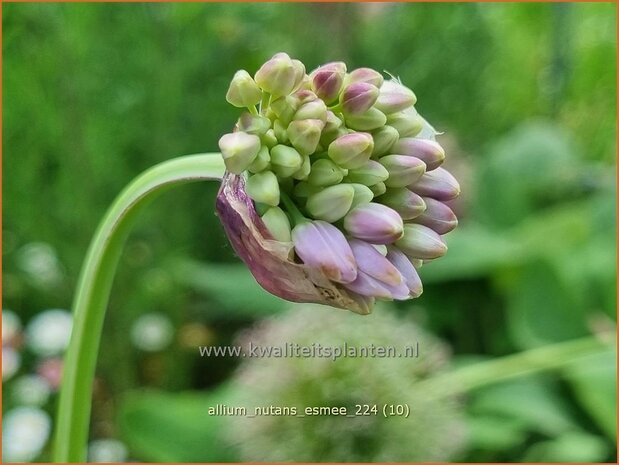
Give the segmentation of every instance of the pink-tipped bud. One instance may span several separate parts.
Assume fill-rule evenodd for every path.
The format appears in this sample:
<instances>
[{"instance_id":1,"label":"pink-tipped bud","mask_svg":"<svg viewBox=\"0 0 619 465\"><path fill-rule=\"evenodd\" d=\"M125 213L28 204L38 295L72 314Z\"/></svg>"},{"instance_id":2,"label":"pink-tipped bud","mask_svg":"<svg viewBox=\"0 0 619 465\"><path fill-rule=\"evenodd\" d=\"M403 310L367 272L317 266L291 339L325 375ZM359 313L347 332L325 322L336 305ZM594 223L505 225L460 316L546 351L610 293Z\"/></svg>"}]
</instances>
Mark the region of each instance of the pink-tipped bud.
<instances>
[{"instance_id":1,"label":"pink-tipped bud","mask_svg":"<svg viewBox=\"0 0 619 465\"><path fill-rule=\"evenodd\" d=\"M242 114L237 123L237 126L240 131L248 133L248 134L263 135L270 129L271 125L271 121L267 118L263 116L257 115L253 115L247 112Z\"/></svg>"},{"instance_id":2,"label":"pink-tipped bud","mask_svg":"<svg viewBox=\"0 0 619 465\"><path fill-rule=\"evenodd\" d=\"M380 89L380 93L375 104L376 108L387 114L395 113L406 109L412 106L416 103L416 97L413 91L403 85L396 80L392 79L384 82Z\"/></svg>"},{"instance_id":3,"label":"pink-tipped bud","mask_svg":"<svg viewBox=\"0 0 619 465\"><path fill-rule=\"evenodd\" d=\"M255 105L260 102L262 95L262 91L254 80L246 70L238 70L235 74L231 82L226 96L226 100L235 107L249 107Z\"/></svg>"},{"instance_id":4,"label":"pink-tipped bud","mask_svg":"<svg viewBox=\"0 0 619 465\"><path fill-rule=\"evenodd\" d=\"M278 53L265 63L262 66L255 74L255 81L262 90L269 93L275 98L282 96L288 95L301 83L302 77L299 63L294 63L286 53Z\"/></svg>"},{"instance_id":5,"label":"pink-tipped bud","mask_svg":"<svg viewBox=\"0 0 619 465\"><path fill-rule=\"evenodd\" d=\"M410 190L424 197L430 197L434 199L443 201L452 199L456 197L460 194L460 186L456 179L449 172L443 168L439 167L431 171L428 171L415 182L409 186Z\"/></svg>"},{"instance_id":6,"label":"pink-tipped bud","mask_svg":"<svg viewBox=\"0 0 619 465\"><path fill-rule=\"evenodd\" d=\"M385 181L385 185L392 188L405 187L418 180L424 174L426 167L424 162L414 157L403 155L388 155L380 158L380 163L386 168L389 173L389 178Z\"/></svg>"},{"instance_id":7,"label":"pink-tipped bud","mask_svg":"<svg viewBox=\"0 0 619 465\"><path fill-rule=\"evenodd\" d=\"M441 235L446 234L456 228L458 224L458 220L454 212L446 205L443 202L427 197L423 199L427 207L423 213L414 219L414 222L429 227Z\"/></svg>"},{"instance_id":8,"label":"pink-tipped bud","mask_svg":"<svg viewBox=\"0 0 619 465\"><path fill-rule=\"evenodd\" d=\"M357 275L357 269L354 257L351 249L343 234L335 226L323 221L302 222L294 227L291 234L297 256L308 266L319 270L332 281L343 283L353 282Z\"/></svg>"},{"instance_id":9,"label":"pink-tipped bud","mask_svg":"<svg viewBox=\"0 0 619 465\"><path fill-rule=\"evenodd\" d=\"M426 164L428 172L429 171L433 170L441 165L445 158L445 152L441 146L436 142L428 139L406 138L402 138L392 146L392 152L396 154L407 155L415 157L422 160Z\"/></svg>"},{"instance_id":10,"label":"pink-tipped bud","mask_svg":"<svg viewBox=\"0 0 619 465\"><path fill-rule=\"evenodd\" d=\"M349 84L357 82L363 82L374 85L379 88L383 85L384 79L382 75L376 71L372 69L368 68L358 68L349 73L346 78L346 84Z\"/></svg>"},{"instance_id":11,"label":"pink-tipped bud","mask_svg":"<svg viewBox=\"0 0 619 465\"><path fill-rule=\"evenodd\" d=\"M303 120L295 120L290 123L287 129L287 134L290 141L294 148L302 155L310 155L315 152L319 142L324 124L320 119L305 119Z\"/></svg>"},{"instance_id":12,"label":"pink-tipped bud","mask_svg":"<svg viewBox=\"0 0 619 465\"><path fill-rule=\"evenodd\" d=\"M337 99L340 93L346 73L346 65L342 62L333 62L322 66L313 71L310 75L312 87L317 96L324 100L326 103L330 103Z\"/></svg>"},{"instance_id":13,"label":"pink-tipped bud","mask_svg":"<svg viewBox=\"0 0 619 465\"><path fill-rule=\"evenodd\" d=\"M239 174L246 170L252 163L258 154L261 146L260 139L258 136L238 131L234 133L226 134L220 138L219 145L227 170L232 173Z\"/></svg>"},{"instance_id":14,"label":"pink-tipped bud","mask_svg":"<svg viewBox=\"0 0 619 465\"><path fill-rule=\"evenodd\" d=\"M330 144L328 148L328 156L336 163L343 168L352 169L359 168L366 164L372 154L373 148L373 140L370 134L360 132L343 135L339 137Z\"/></svg>"},{"instance_id":15,"label":"pink-tipped bud","mask_svg":"<svg viewBox=\"0 0 619 465\"><path fill-rule=\"evenodd\" d=\"M401 216L403 220L410 220L419 216L425 211L426 205L423 198L406 188L394 188L389 190L378 198L377 201L392 208Z\"/></svg>"},{"instance_id":16,"label":"pink-tipped bud","mask_svg":"<svg viewBox=\"0 0 619 465\"><path fill-rule=\"evenodd\" d=\"M363 113L370 109L377 99L379 94L379 89L374 85L363 82L356 82L345 87L340 97L341 106L344 113L354 115Z\"/></svg>"},{"instance_id":17,"label":"pink-tipped bud","mask_svg":"<svg viewBox=\"0 0 619 465\"><path fill-rule=\"evenodd\" d=\"M443 256L447 251L447 247L438 234L433 230L425 226L416 224L404 224L404 236L394 244L410 258L427 260L437 258Z\"/></svg>"},{"instance_id":18,"label":"pink-tipped bud","mask_svg":"<svg viewBox=\"0 0 619 465\"><path fill-rule=\"evenodd\" d=\"M403 232L403 223L402 219L398 213L387 206L376 203L368 203L357 207L350 211L344 219L344 227L351 236L364 240L373 244L389 244L394 242L402 236Z\"/></svg>"}]
</instances>

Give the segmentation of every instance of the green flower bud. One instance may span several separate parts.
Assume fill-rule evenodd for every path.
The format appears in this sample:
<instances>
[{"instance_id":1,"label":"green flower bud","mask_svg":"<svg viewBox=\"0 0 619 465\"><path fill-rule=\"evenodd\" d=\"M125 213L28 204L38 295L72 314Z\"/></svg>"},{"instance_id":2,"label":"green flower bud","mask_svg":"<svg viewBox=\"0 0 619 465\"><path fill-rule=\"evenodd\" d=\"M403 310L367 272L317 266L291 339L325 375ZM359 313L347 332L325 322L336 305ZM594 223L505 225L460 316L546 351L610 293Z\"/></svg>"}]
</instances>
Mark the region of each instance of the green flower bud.
<instances>
[{"instance_id":1,"label":"green flower bud","mask_svg":"<svg viewBox=\"0 0 619 465\"><path fill-rule=\"evenodd\" d=\"M274 238L276 240L283 242L291 242L291 227L289 219L285 212L280 207L271 207L261 216L262 220L267 228Z\"/></svg>"},{"instance_id":2,"label":"green flower bud","mask_svg":"<svg viewBox=\"0 0 619 465\"><path fill-rule=\"evenodd\" d=\"M385 194L381 195L377 200L379 202L390 207L399 213L403 220L411 220L421 215L426 209L426 205L422 197L405 188L394 188L388 190Z\"/></svg>"},{"instance_id":3,"label":"green flower bud","mask_svg":"<svg viewBox=\"0 0 619 465\"><path fill-rule=\"evenodd\" d=\"M248 170L252 173L257 173L262 171L268 168L270 164L270 158L269 151L267 146L262 146L259 151L257 156L251 164L249 165Z\"/></svg>"},{"instance_id":4,"label":"green flower bud","mask_svg":"<svg viewBox=\"0 0 619 465\"><path fill-rule=\"evenodd\" d=\"M296 120L291 122L287 130L288 137L291 143L300 154L305 155L310 155L315 152L319 142L324 123L317 119L307 119L305 120Z\"/></svg>"},{"instance_id":5,"label":"green flower bud","mask_svg":"<svg viewBox=\"0 0 619 465\"><path fill-rule=\"evenodd\" d=\"M237 132L226 134L219 139L219 147L223 157L227 170L232 173L239 174L246 170L256 157L260 149L260 140L258 136L249 134L242 132Z\"/></svg>"},{"instance_id":6,"label":"green flower bud","mask_svg":"<svg viewBox=\"0 0 619 465\"><path fill-rule=\"evenodd\" d=\"M245 111L241 116L238 121L237 126L239 130L250 134L261 135L265 134L269 130L271 126L271 121L267 118L263 116L257 115L253 115Z\"/></svg>"},{"instance_id":7,"label":"green flower bud","mask_svg":"<svg viewBox=\"0 0 619 465\"><path fill-rule=\"evenodd\" d=\"M293 193L296 198L301 198L301 199L309 197L309 195L314 194L322 190L322 187L309 184L310 183L306 181L302 181L297 183L294 188Z\"/></svg>"},{"instance_id":8,"label":"green flower bud","mask_svg":"<svg viewBox=\"0 0 619 465\"><path fill-rule=\"evenodd\" d=\"M289 141L286 124L279 120L275 120L273 123L273 128L274 134L279 142L286 145Z\"/></svg>"},{"instance_id":9,"label":"green flower bud","mask_svg":"<svg viewBox=\"0 0 619 465\"><path fill-rule=\"evenodd\" d=\"M299 74L300 68L298 63L294 63L286 53L278 53L265 63L262 66L255 74L255 81L262 90L269 93L275 98L282 96L289 95L301 82L302 78Z\"/></svg>"},{"instance_id":10,"label":"green flower bud","mask_svg":"<svg viewBox=\"0 0 619 465\"><path fill-rule=\"evenodd\" d=\"M309 196L307 201L306 208L309 214L315 219L323 220L332 223L344 217L351 208L355 192L354 188L348 184L340 184L327 187L319 192Z\"/></svg>"},{"instance_id":11,"label":"green flower bud","mask_svg":"<svg viewBox=\"0 0 619 465\"><path fill-rule=\"evenodd\" d=\"M346 65L342 62L333 62L322 66L313 71L310 75L312 88L318 97L328 103L332 102L336 100L341 90L346 72Z\"/></svg>"},{"instance_id":12,"label":"green flower bud","mask_svg":"<svg viewBox=\"0 0 619 465\"><path fill-rule=\"evenodd\" d=\"M359 114L349 114L345 116L345 120L348 127L360 131L368 131L380 128L386 124L386 115L374 107L373 107L363 113Z\"/></svg>"},{"instance_id":13,"label":"green flower bud","mask_svg":"<svg viewBox=\"0 0 619 465\"><path fill-rule=\"evenodd\" d=\"M359 68L354 70L346 76L345 85L350 84L356 82L363 82L371 84L379 88L383 85L384 79L382 75L376 71L372 69L368 68Z\"/></svg>"},{"instance_id":14,"label":"green flower bud","mask_svg":"<svg viewBox=\"0 0 619 465\"><path fill-rule=\"evenodd\" d=\"M414 108L410 108L404 111L391 114L387 116L387 124L388 124L396 129L401 137L413 137L420 133L423 128L423 120Z\"/></svg>"},{"instance_id":15,"label":"green flower bud","mask_svg":"<svg viewBox=\"0 0 619 465\"><path fill-rule=\"evenodd\" d=\"M294 148L283 145L277 145L271 149L271 165L273 170L278 176L285 177L292 176L296 171L300 169L303 163L303 158Z\"/></svg>"},{"instance_id":16,"label":"green flower bud","mask_svg":"<svg viewBox=\"0 0 619 465\"><path fill-rule=\"evenodd\" d=\"M354 169L359 168L367 163L373 150L373 140L370 134L360 132L343 135L339 137L330 144L328 148L328 156L341 167Z\"/></svg>"},{"instance_id":17,"label":"green flower bud","mask_svg":"<svg viewBox=\"0 0 619 465\"><path fill-rule=\"evenodd\" d=\"M366 164L359 168L350 170L346 179L349 182L364 184L364 185L369 186L385 181L389 177L389 173L385 167L378 162L370 159Z\"/></svg>"},{"instance_id":18,"label":"green flower bud","mask_svg":"<svg viewBox=\"0 0 619 465\"><path fill-rule=\"evenodd\" d=\"M376 101L379 94L379 89L374 85L363 82L356 82L345 87L340 96L340 102L343 112L347 114L360 114L368 111Z\"/></svg>"},{"instance_id":19,"label":"green flower bud","mask_svg":"<svg viewBox=\"0 0 619 465\"><path fill-rule=\"evenodd\" d=\"M374 142L374 149L371 156L378 157L388 154L390 152L391 148L397 141L399 137L398 131L394 128L390 126L386 125L378 129L372 133L372 135Z\"/></svg>"},{"instance_id":20,"label":"green flower bud","mask_svg":"<svg viewBox=\"0 0 619 465\"><path fill-rule=\"evenodd\" d=\"M249 177L246 182L245 187L247 193L254 201L264 203L273 206L278 206L280 199L280 192L278 179L272 171L265 171L260 173L254 174Z\"/></svg>"},{"instance_id":21,"label":"green flower bud","mask_svg":"<svg viewBox=\"0 0 619 465\"><path fill-rule=\"evenodd\" d=\"M386 187L404 187L409 185L420 179L426 169L425 163L415 157L403 155L388 155L380 158L380 163L386 168L389 173L389 178L385 181Z\"/></svg>"},{"instance_id":22,"label":"green flower bud","mask_svg":"<svg viewBox=\"0 0 619 465\"><path fill-rule=\"evenodd\" d=\"M307 180L309 184L316 186L328 186L340 183L343 178L342 170L332 161L328 159L321 159L316 161L312 164L310 173Z\"/></svg>"},{"instance_id":23,"label":"green flower bud","mask_svg":"<svg viewBox=\"0 0 619 465\"><path fill-rule=\"evenodd\" d=\"M385 193L387 189L385 182L380 182L378 183L368 187L373 193L374 196L377 197Z\"/></svg>"},{"instance_id":24,"label":"green flower bud","mask_svg":"<svg viewBox=\"0 0 619 465\"><path fill-rule=\"evenodd\" d=\"M412 106L416 103L416 97L413 91L403 85L397 79L393 79L384 82L380 89L380 93L376 102L375 106L385 114L392 114L406 109Z\"/></svg>"},{"instance_id":25,"label":"green flower bud","mask_svg":"<svg viewBox=\"0 0 619 465\"><path fill-rule=\"evenodd\" d=\"M317 99L310 102L305 103L300 106L294 115L293 120L317 119L324 123L326 122L327 114L327 108L325 102L319 99Z\"/></svg>"},{"instance_id":26,"label":"green flower bud","mask_svg":"<svg viewBox=\"0 0 619 465\"><path fill-rule=\"evenodd\" d=\"M293 89L293 91L297 90L300 88L306 77L305 70L305 66L300 60L293 59L292 62L295 72L295 79Z\"/></svg>"},{"instance_id":27,"label":"green flower bud","mask_svg":"<svg viewBox=\"0 0 619 465\"><path fill-rule=\"evenodd\" d=\"M265 134L261 136L261 140L263 144L264 145L265 145L270 149L279 143L278 142L277 137L276 137L273 129L269 129Z\"/></svg>"},{"instance_id":28,"label":"green flower bud","mask_svg":"<svg viewBox=\"0 0 619 465\"><path fill-rule=\"evenodd\" d=\"M246 70L240 70L235 73L226 95L226 100L235 107L249 107L257 104L260 102L262 95L262 91L254 80Z\"/></svg>"},{"instance_id":29,"label":"green flower bud","mask_svg":"<svg viewBox=\"0 0 619 465\"><path fill-rule=\"evenodd\" d=\"M447 246L436 232L425 226L417 224L404 224L404 234L402 238L396 241L395 245L407 255L411 258L429 260L443 256L447 251Z\"/></svg>"},{"instance_id":30,"label":"green flower bud","mask_svg":"<svg viewBox=\"0 0 619 465\"><path fill-rule=\"evenodd\" d=\"M299 180L306 180L311 170L311 163L309 155L302 155L303 159L301 167L293 174L293 178Z\"/></svg>"},{"instance_id":31,"label":"green flower bud","mask_svg":"<svg viewBox=\"0 0 619 465\"><path fill-rule=\"evenodd\" d=\"M360 205L365 204L371 202L374 197L372 190L368 186L361 184L353 183L348 184L353 187L355 191L351 208L354 208Z\"/></svg>"},{"instance_id":32,"label":"green flower bud","mask_svg":"<svg viewBox=\"0 0 619 465\"><path fill-rule=\"evenodd\" d=\"M287 124L291 121L295 113L299 106L299 102L297 98L293 96L287 95L272 100L269 106L269 110L275 115L276 119L279 119L282 123Z\"/></svg>"}]
</instances>

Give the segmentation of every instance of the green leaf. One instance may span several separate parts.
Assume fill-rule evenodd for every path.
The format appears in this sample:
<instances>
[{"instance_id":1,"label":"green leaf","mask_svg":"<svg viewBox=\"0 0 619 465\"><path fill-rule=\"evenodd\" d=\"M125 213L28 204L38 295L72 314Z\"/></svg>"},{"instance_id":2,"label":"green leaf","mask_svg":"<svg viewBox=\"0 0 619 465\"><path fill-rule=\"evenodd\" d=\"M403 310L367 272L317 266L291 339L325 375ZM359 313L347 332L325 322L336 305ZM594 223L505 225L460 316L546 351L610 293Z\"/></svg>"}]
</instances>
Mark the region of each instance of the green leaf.
<instances>
[{"instance_id":1,"label":"green leaf","mask_svg":"<svg viewBox=\"0 0 619 465\"><path fill-rule=\"evenodd\" d=\"M609 458L610 448L607 442L601 437L578 431L574 431L562 435L558 438L553 440L540 442L535 444L528 449L521 461L525 462L602 462Z\"/></svg>"},{"instance_id":2,"label":"green leaf","mask_svg":"<svg viewBox=\"0 0 619 465\"><path fill-rule=\"evenodd\" d=\"M190 260L183 260L172 264L173 275L178 282L210 297L218 304L209 309L210 314L221 314L229 317L248 318L255 318L280 312L290 304L264 290L255 280L245 265L241 263L233 264L202 263Z\"/></svg>"},{"instance_id":3,"label":"green leaf","mask_svg":"<svg viewBox=\"0 0 619 465\"><path fill-rule=\"evenodd\" d=\"M469 417L467 424L468 426L469 442L471 449L479 449L497 451L508 449L522 443L526 440L526 430L521 421L514 419L508 419L499 416L483 415Z\"/></svg>"},{"instance_id":4,"label":"green leaf","mask_svg":"<svg viewBox=\"0 0 619 465\"><path fill-rule=\"evenodd\" d=\"M218 404L225 404L228 397L228 389L224 387L213 392L207 393L198 392L168 393L156 391L134 391L125 395L119 406L119 423L123 438L129 446L132 456L143 461L156 462L234 462L239 460L234 450L227 446L222 436L224 417L208 415L208 408Z\"/></svg>"},{"instance_id":5,"label":"green leaf","mask_svg":"<svg viewBox=\"0 0 619 465\"><path fill-rule=\"evenodd\" d=\"M611 439L616 440L616 388L616 351L609 351L608 353L592 356L586 359L572 364L565 368L564 375L569 380L575 395L598 425Z\"/></svg>"},{"instance_id":6,"label":"green leaf","mask_svg":"<svg viewBox=\"0 0 619 465\"><path fill-rule=\"evenodd\" d=\"M529 377L514 381L498 384L484 388L475 395L470 406L470 411L475 415L489 415L507 418L511 421L519 421L530 431L534 431L551 436L555 436L564 432L576 429L577 425L568 413L568 407L550 385L539 380L539 378Z\"/></svg>"}]
</instances>

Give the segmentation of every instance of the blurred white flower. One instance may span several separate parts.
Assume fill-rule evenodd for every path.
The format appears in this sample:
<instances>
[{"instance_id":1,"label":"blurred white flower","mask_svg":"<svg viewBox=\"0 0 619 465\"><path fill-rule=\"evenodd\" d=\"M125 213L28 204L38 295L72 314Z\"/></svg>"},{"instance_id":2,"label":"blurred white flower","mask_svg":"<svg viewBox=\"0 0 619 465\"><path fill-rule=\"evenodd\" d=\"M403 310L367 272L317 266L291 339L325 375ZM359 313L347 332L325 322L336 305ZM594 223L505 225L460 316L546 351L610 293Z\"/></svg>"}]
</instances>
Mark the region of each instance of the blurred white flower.
<instances>
[{"instance_id":1,"label":"blurred white flower","mask_svg":"<svg viewBox=\"0 0 619 465\"><path fill-rule=\"evenodd\" d=\"M39 408L31 407L18 407L8 412L3 419L2 444L2 462L26 462L34 460L39 455L49 438L51 427L51 420L48 414Z\"/></svg>"},{"instance_id":2,"label":"blurred white flower","mask_svg":"<svg viewBox=\"0 0 619 465\"><path fill-rule=\"evenodd\" d=\"M173 336L174 328L168 317L162 314L156 313L149 313L141 316L135 321L131 329L131 339L134 345L139 349L146 351L152 352L161 350L167 347L171 343Z\"/></svg>"},{"instance_id":3,"label":"blurred white flower","mask_svg":"<svg viewBox=\"0 0 619 465\"><path fill-rule=\"evenodd\" d=\"M44 360L38 365L36 371L50 386L54 390L58 389L60 385L62 376L63 362L64 361L60 358L57 357Z\"/></svg>"},{"instance_id":4,"label":"blurred white flower","mask_svg":"<svg viewBox=\"0 0 619 465\"><path fill-rule=\"evenodd\" d=\"M128 448L121 442L114 439L98 439L90 442L88 449L88 460L92 463L116 463L125 462L128 457Z\"/></svg>"},{"instance_id":5,"label":"blurred white flower","mask_svg":"<svg viewBox=\"0 0 619 465\"><path fill-rule=\"evenodd\" d=\"M17 263L20 269L27 274L31 281L36 285L43 287L52 287L58 285L62 278L62 270L56 252L50 245L45 243L33 242L22 247L18 252L17 259Z\"/></svg>"},{"instance_id":6,"label":"blurred white flower","mask_svg":"<svg viewBox=\"0 0 619 465\"><path fill-rule=\"evenodd\" d=\"M21 357L19 353L11 347L7 346L2 346L2 378L3 382L9 379L19 370L21 363Z\"/></svg>"},{"instance_id":7,"label":"blurred white flower","mask_svg":"<svg viewBox=\"0 0 619 465\"><path fill-rule=\"evenodd\" d=\"M15 341L21 330L21 323L20 319L17 314L12 311L7 309L2 309L2 343L12 345Z\"/></svg>"},{"instance_id":8,"label":"blurred white flower","mask_svg":"<svg viewBox=\"0 0 619 465\"><path fill-rule=\"evenodd\" d=\"M68 311L59 309L51 309L43 312L34 317L29 323L26 329L26 337L27 343L33 352L41 356L50 356L62 353L66 348L68 344L72 327L72 316Z\"/></svg>"},{"instance_id":9,"label":"blurred white flower","mask_svg":"<svg viewBox=\"0 0 619 465\"><path fill-rule=\"evenodd\" d=\"M14 391L14 398L17 403L23 405L41 406L45 405L49 398L51 392L51 388L48 382L40 376L36 375L24 375L14 381L13 387Z\"/></svg>"}]
</instances>

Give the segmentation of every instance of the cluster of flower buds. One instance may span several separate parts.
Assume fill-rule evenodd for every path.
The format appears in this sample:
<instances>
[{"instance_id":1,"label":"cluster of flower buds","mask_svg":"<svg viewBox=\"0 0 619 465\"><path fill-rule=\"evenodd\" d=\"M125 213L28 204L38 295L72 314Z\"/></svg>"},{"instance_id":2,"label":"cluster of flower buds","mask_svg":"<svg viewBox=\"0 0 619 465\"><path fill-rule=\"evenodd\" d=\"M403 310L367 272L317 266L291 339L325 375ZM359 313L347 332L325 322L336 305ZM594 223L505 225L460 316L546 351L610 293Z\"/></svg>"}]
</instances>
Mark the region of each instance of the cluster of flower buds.
<instances>
[{"instance_id":1,"label":"cluster of flower buds","mask_svg":"<svg viewBox=\"0 0 619 465\"><path fill-rule=\"evenodd\" d=\"M228 103L246 110L240 117L233 132L222 137L219 146L228 172L218 196L217 208L225 229L236 251L247 264L259 283L272 293L292 301L317 302L364 313L370 313L375 298L403 300L421 295L422 286L417 270L423 262L441 257L448 250L442 236L456 227L458 219L444 202L457 196L461 190L454 177L440 166L445 158L444 150L435 140L436 131L415 111L416 95L395 78L385 80L381 74L369 68L359 68L349 72L343 62L328 63L307 74L303 63L279 52L263 65L252 77L243 69L234 75L227 94Z\"/></svg>"}]
</instances>

